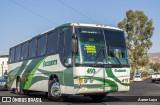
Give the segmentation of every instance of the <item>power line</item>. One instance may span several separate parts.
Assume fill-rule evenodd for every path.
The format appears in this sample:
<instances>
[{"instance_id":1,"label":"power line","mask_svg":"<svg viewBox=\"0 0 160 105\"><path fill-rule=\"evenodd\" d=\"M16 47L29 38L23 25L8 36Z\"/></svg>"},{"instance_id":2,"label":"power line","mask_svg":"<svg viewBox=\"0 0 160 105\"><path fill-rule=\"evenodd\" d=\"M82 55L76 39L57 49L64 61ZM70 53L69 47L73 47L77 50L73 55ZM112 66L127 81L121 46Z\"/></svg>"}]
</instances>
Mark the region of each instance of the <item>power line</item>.
<instances>
[{"instance_id":1,"label":"power line","mask_svg":"<svg viewBox=\"0 0 160 105\"><path fill-rule=\"evenodd\" d=\"M13 0L10 0L10 1L20 7L33 14L37 16L46 21L50 23L54 23L56 25L58 24L52 20L51 20L46 17L39 14L32 10L28 8L23 5L22 5L19 3Z\"/></svg>"},{"instance_id":2,"label":"power line","mask_svg":"<svg viewBox=\"0 0 160 105\"><path fill-rule=\"evenodd\" d=\"M58 1L62 4L66 6L68 8L80 15L91 21L91 20L94 21L95 21L95 20L89 17L75 9L61 0L56 0Z\"/></svg>"}]
</instances>

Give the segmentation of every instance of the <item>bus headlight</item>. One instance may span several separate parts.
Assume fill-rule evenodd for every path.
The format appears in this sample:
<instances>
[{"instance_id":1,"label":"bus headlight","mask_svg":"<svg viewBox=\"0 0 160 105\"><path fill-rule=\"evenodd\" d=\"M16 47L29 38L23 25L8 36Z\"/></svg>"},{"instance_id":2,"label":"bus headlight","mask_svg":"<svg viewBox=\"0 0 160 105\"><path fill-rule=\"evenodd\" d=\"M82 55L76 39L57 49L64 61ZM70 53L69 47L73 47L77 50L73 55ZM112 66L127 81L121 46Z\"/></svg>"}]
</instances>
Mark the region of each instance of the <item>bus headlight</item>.
<instances>
[{"instance_id":1,"label":"bus headlight","mask_svg":"<svg viewBox=\"0 0 160 105\"><path fill-rule=\"evenodd\" d=\"M93 83L93 81L94 80L90 79L90 83Z\"/></svg>"},{"instance_id":2,"label":"bus headlight","mask_svg":"<svg viewBox=\"0 0 160 105\"><path fill-rule=\"evenodd\" d=\"M89 81L86 79L84 79L84 83L87 83Z\"/></svg>"},{"instance_id":3,"label":"bus headlight","mask_svg":"<svg viewBox=\"0 0 160 105\"><path fill-rule=\"evenodd\" d=\"M84 79L84 83L93 83L93 79Z\"/></svg>"}]
</instances>

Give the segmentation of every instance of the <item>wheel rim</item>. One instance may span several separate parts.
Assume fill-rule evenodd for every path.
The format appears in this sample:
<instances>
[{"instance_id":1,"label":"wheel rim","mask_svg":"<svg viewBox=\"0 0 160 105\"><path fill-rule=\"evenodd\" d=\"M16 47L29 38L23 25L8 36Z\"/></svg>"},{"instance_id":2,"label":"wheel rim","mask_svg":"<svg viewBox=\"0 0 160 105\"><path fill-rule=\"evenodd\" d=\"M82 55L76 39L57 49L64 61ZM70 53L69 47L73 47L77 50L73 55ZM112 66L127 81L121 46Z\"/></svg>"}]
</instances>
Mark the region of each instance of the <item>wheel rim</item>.
<instances>
[{"instance_id":1,"label":"wheel rim","mask_svg":"<svg viewBox=\"0 0 160 105\"><path fill-rule=\"evenodd\" d=\"M61 95L60 86L58 82L56 82L52 84L51 89L51 95L55 97L60 97Z\"/></svg>"},{"instance_id":2,"label":"wheel rim","mask_svg":"<svg viewBox=\"0 0 160 105\"><path fill-rule=\"evenodd\" d=\"M19 94L20 90L20 81L18 81L17 86L17 91Z\"/></svg>"}]
</instances>

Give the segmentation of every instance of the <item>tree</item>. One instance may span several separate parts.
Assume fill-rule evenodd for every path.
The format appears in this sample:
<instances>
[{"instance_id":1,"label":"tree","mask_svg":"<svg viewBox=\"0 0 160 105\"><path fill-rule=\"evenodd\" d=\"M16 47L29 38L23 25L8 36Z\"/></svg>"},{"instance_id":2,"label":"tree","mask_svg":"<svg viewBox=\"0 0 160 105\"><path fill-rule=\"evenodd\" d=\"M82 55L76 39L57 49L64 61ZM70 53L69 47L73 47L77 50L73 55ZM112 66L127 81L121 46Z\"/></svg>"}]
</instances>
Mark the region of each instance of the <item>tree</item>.
<instances>
[{"instance_id":1,"label":"tree","mask_svg":"<svg viewBox=\"0 0 160 105\"><path fill-rule=\"evenodd\" d=\"M156 63L152 65L152 69L157 72L158 72L158 69L160 69L160 63Z\"/></svg>"},{"instance_id":2,"label":"tree","mask_svg":"<svg viewBox=\"0 0 160 105\"><path fill-rule=\"evenodd\" d=\"M152 19L148 19L148 17L141 11L136 11L130 10L126 12L126 16L122 21L118 23L118 27L122 29L126 32L126 40L129 56L131 66L134 71L134 77L136 73L136 69L141 66L145 66L148 62L149 61L148 58L147 53L150 48L152 45L151 38L153 34L153 30L154 30Z\"/></svg>"}]
</instances>

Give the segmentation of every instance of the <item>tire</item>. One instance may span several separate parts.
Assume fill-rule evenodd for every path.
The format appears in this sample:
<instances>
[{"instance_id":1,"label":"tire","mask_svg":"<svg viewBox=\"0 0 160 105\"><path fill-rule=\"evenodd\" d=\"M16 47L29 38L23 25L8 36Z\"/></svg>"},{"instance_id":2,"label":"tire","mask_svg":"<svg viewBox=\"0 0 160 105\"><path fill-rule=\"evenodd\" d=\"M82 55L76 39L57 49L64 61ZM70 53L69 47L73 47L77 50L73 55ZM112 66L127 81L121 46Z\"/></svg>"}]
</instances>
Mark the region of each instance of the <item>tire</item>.
<instances>
[{"instance_id":1,"label":"tire","mask_svg":"<svg viewBox=\"0 0 160 105\"><path fill-rule=\"evenodd\" d=\"M50 81L49 84L48 98L52 101L60 102L65 101L67 100L67 96L62 95L61 93L60 84L56 78L52 78L54 79Z\"/></svg>"},{"instance_id":2,"label":"tire","mask_svg":"<svg viewBox=\"0 0 160 105\"><path fill-rule=\"evenodd\" d=\"M24 92L22 91L21 80L22 79L18 78L16 84L16 86L15 93L19 95L24 95Z\"/></svg>"},{"instance_id":3,"label":"tire","mask_svg":"<svg viewBox=\"0 0 160 105\"><path fill-rule=\"evenodd\" d=\"M89 97L94 101L100 101L107 95L102 94L104 95L90 95Z\"/></svg>"},{"instance_id":4,"label":"tire","mask_svg":"<svg viewBox=\"0 0 160 105\"><path fill-rule=\"evenodd\" d=\"M155 80L152 80L152 83L155 83Z\"/></svg>"}]
</instances>

